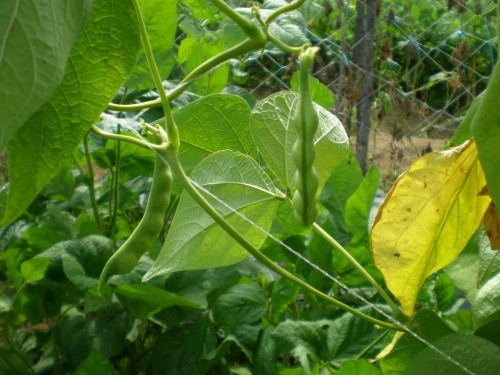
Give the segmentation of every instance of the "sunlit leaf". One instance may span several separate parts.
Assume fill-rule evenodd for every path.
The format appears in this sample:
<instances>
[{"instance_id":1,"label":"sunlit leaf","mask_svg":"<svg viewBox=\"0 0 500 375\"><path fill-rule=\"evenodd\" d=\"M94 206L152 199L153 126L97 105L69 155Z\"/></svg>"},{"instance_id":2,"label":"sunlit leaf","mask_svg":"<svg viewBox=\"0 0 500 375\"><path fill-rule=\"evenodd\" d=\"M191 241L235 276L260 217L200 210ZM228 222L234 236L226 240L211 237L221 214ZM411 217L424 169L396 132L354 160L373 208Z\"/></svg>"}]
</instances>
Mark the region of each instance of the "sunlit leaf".
<instances>
[{"instance_id":1,"label":"sunlit leaf","mask_svg":"<svg viewBox=\"0 0 500 375\"><path fill-rule=\"evenodd\" d=\"M160 254L151 270L144 276L144 280L163 274L183 270L205 269L233 264L246 258L249 254L213 220L187 193L183 193L166 240ZM214 154L204 159L192 173L191 179L217 197L222 198L226 204L266 230L270 229L278 206L277 193L271 180L253 159L245 155L226 150ZM204 193L205 197L228 222L256 248L260 248L267 236L256 227L237 215L225 205Z\"/></svg>"},{"instance_id":2,"label":"sunlit leaf","mask_svg":"<svg viewBox=\"0 0 500 375\"><path fill-rule=\"evenodd\" d=\"M425 278L448 264L456 258L477 228L490 202L490 198L479 195L486 182L477 157L475 145L472 141L456 148L428 154L418 160L398 179L379 209L371 235L373 256L375 263L384 276L388 287L400 302L406 314L412 315L418 292Z\"/></svg>"}]
</instances>

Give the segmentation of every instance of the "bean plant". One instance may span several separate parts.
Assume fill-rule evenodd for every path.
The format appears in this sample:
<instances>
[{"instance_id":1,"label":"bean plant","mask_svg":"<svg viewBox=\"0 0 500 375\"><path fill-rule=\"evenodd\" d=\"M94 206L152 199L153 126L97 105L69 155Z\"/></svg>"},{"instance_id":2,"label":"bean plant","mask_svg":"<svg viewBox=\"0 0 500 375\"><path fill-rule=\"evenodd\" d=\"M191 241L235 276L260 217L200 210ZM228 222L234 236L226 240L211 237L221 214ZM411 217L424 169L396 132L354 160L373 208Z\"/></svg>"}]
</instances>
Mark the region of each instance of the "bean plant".
<instances>
[{"instance_id":1,"label":"bean plant","mask_svg":"<svg viewBox=\"0 0 500 375\"><path fill-rule=\"evenodd\" d=\"M326 88L310 75L319 47L311 45L304 33L306 0L268 1L235 7L222 0L199 1L103 0L72 2L46 0L36 4L8 2L0 26L4 32L0 62L2 120L0 139L8 157L8 180L1 192L3 214L0 244L0 267L2 271L0 372L8 374L65 373L88 374L395 374L494 374L500 366L498 269L500 181L497 171L500 135L499 99L500 65L496 66L486 91L475 100L447 150L426 154L398 178L376 212L372 208L379 184L379 170L373 165L364 176L349 148L349 139L340 121L320 103ZM297 89L277 92L257 100L237 82L240 59L258 58L274 49L289 56ZM33 58L26 64L17 60L19 46ZM41 29L36 35L22 31L35 25Z\"/></svg>"}]
</instances>

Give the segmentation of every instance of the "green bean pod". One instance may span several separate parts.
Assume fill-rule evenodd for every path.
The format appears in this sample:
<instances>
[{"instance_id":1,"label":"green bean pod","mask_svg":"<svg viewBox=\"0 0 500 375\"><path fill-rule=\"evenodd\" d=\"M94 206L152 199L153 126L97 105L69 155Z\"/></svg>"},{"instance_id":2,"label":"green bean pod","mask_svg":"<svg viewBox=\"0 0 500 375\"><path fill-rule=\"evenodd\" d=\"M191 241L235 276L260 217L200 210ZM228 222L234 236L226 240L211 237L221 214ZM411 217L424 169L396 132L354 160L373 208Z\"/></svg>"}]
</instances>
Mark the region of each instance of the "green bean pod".
<instances>
[{"instance_id":1,"label":"green bean pod","mask_svg":"<svg viewBox=\"0 0 500 375\"><path fill-rule=\"evenodd\" d=\"M296 189L292 199L296 218L301 225L307 226L312 224L315 220L317 216L317 209L316 194L318 189L319 183L318 175L313 166L315 158L315 152L314 137L318 128L319 120L318 113L314 105L309 84L309 72L314 59L314 56L318 49L317 47L310 47L303 52L299 58L300 67L299 78L299 95L298 102L293 116L292 123L295 127L297 131L297 139L292 148L292 156L297 169L294 178Z\"/></svg>"},{"instance_id":2,"label":"green bean pod","mask_svg":"<svg viewBox=\"0 0 500 375\"><path fill-rule=\"evenodd\" d=\"M172 182L172 175L170 167L166 161L162 152L157 152L152 185L145 211L143 217L133 232L123 245L110 257L103 270L99 278L98 290L100 290L104 284L111 276L130 272L134 269L142 255L151 247L153 242L159 235L163 227L165 214L170 204L170 194Z\"/></svg>"}]
</instances>

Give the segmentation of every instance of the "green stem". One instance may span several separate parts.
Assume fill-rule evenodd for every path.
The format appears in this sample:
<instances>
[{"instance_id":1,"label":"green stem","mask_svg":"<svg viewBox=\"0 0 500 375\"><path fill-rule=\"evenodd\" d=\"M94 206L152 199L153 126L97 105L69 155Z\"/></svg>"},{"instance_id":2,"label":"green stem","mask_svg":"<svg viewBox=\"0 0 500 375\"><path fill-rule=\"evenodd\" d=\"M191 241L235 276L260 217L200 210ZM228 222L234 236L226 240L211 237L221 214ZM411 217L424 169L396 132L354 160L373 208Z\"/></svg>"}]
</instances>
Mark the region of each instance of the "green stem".
<instances>
[{"instance_id":1,"label":"green stem","mask_svg":"<svg viewBox=\"0 0 500 375\"><path fill-rule=\"evenodd\" d=\"M300 7L305 1L306 0L298 0L296 1L291 3L287 5L277 9L267 17L265 21L266 25L270 25L276 18L285 13L296 9Z\"/></svg>"},{"instance_id":2,"label":"green stem","mask_svg":"<svg viewBox=\"0 0 500 375\"><path fill-rule=\"evenodd\" d=\"M188 193L207 213L218 224L250 254L261 263L271 270L297 284L305 290L326 301L342 309L360 317L376 325L386 328L400 331L404 329L398 325L382 321L367 315L327 295L313 287L303 280L279 266L255 248L216 211L210 204L191 183L186 175L178 159L176 151L168 148L166 152L166 157L171 167L173 172Z\"/></svg>"},{"instance_id":3,"label":"green stem","mask_svg":"<svg viewBox=\"0 0 500 375\"><path fill-rule=\"evenodd\" d=\"M266 42L257 42L251 39L246 39L238 44L226 50L215 56L214 56L197 67L184 78L181 83L186 83L192 81L211 69L224 62L230 59L241 55L249 52L256 49L264 47ZM176 92L175 88L172 93Z\"/></svg>"},{"instance_id":4,"label":"green stem","mask_svg":"<svg viewBox=\"0 0 500 375\"><path fill-rule=\"evenodd\" d=\"M313 229L331 245L339 251L341 252L343 256L347 258L350 263L356 268L377 291L390 307L393 314L396 318L401 318L401 310L385 291L361 264L341 245L320 226L316 222L312 226Z\"/></svg>"},{"instance_id":5,"label":"green stem","mask_svg":"<svg viewBox=\"0 0 500 375\"><path fill-rule=\"evenodd\" d=\"M93 167L91 161L89 149L88 144L88 133L84 136L84 141L83 143L84 147L84 151L87 165L88 175L88 180L89 180L87 185L89 190L89 196L92 208L93 214L97 226L101 231L101 226L96 197L94 185L94 174Z\"/></svg>"},{"instance_id":6,"label":"green stem","mask_svg":"<svg viewBox=\"0 0 500 375\"><path fill-rule=\"evenodd\" d=\"M266 42L266 37L264 33L253 23L250 20L239 14L235 11L222 0L210 0L212 3L236 23L243 32L252 40L258 43Z\"/></svg>"},{"instance_id":7,"label":"green stem","mask_svg":"<svg viewBox=\"0 0 500 375\"><path fill-rule=\"evenodd\" d=\"M165 116L165 122L168 139L169 147L172 147L177 150L180 144L178 129L174 121L171 110L169 100L162 83L162 79L155 61L153 53L145 25L139 5L138 0L133 0L134 7L136 12L141 38L147 61L150 69L151 75L154 81L160 97Z\"/></svg>"},{"instance_id":8,"label":"green stem","mask_svg":"<svg viewBox=\"0 0 500 375\"><path fill-rule=\"evenodd\" d=\"M187 75L173 90L169 91L168 96L170 100L174 99L181 95L195 80L218 65L228 60L249 52L258 48L263 48L266 43L257 43L251 39L247 39L242 42L226 50L204 62ZM123 105L121 104L109 103L107 109L118 111L139 111L145 109L157 107L163 103L161 97L153 100L140 103Z\"/></svg>"}]
</instances>

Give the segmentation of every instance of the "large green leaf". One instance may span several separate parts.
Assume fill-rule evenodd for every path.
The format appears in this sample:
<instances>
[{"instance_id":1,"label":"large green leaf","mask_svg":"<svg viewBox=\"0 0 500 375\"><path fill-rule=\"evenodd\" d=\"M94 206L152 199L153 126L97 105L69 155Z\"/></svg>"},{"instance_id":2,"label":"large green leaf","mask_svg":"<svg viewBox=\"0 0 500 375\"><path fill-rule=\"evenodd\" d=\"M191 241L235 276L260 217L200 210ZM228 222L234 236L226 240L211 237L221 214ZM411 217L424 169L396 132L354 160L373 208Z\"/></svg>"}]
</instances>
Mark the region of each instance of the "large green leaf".
<instances>
[{"instance_id":1,"label":"large green leaf","mask_svg":"<svg viewBox=\"0 0 500 375\"><path fill-rule=\"evenodd\" d=\"M404 373L406 375L421 375L419 374L433 375L456 374L454 375L468 374L493 375L497 374L500 367L500 348L492 343L486 340L476 336L456 334L450 334L433 343L435 347L460 364L458 365L451 361L433 348L427 348L420 352L411 362Z\"/></svg>"},{"instance_id":2,"label":"large green leaf","mask_svg":"<svg viewBox=\"0 0 500 375\"><path fill-rule=\"evenodd\" d=\"M48 102L27 121L26 127L29 131L17 132L8 147L8 159L10 187L7 206L3 223L8 223L16 219L26 208L72 154L75 148L93 123L96 122L109 101L126 79L133 67L140 44L135 14L131 1L95 0L91 16L84 29L73 46L63 80Z\"/></svg>"},{"instance_id":3,"label":"large green leaf","mask_svg":"<svg viewBox=\"0 0 500 375\"><path fill-rule=\"evenodd\" d=\"M187 193L183 192L168 235L160 254L151 270L144 276L144 280L166 273L183 270L203 269L233 264L247 257L248 253L217 224ZM255 161L246 155L227 150L214 154L204 159L192 173L191 179L204 188L267 231L270 229L278 206L277 193L273 183ZM260 248L267 236L259 230L213 198L204 193L205 197L234 228L240 233L256 248Z\"/></svg>"},{"instance_id":4,"label":"large green leaf","mask_svg":"<svg viewBox=\"0 0 500 375\"><path fill-rule=\"evenodd\" d=\"M298 95L291 91L284 91L270 96L258 103L252 111L251 124L251 130L254 141L267 164L285 187L293 187L296 168L292 156L292 148L297 136L296 128L291 124L292 114L297 103ZM314 165L319 177L320 183L318 187L322 187L336 166L344 159L348 144L348 137L340 121L332 114L321 107L315 106L319 114L319 124L315 139L316 157Z\"/></svg>"},{"instance_id":5,"label":"large green leaf","mask_svg":"<svg viewBox=\"0 0 500 375\"><path fill-rule=\"evenodd\" d=\"M141 0L139 3L146 27L148 36L161 77L166 79L174 65L175 60L174 55L172 50L177 28L177 0ZM128 87L148 89L154 87L154 83L151 77L150 69L143 49L141 51L131 75L125 85Z\"/></svg>"},{"instance_id":6,"label":"large green leaf","mask_svg":"<svg viewBox=\"0 0 500 375\"><path fill-rule=\"evenodd\" d=\"M180 158L185 171L189 175L196 165L209 155L215 152L227 149L251 155L256 157L256 151L251 137L249 125L250 115L250 109L244 100L237 96L217 94L201 98L181 108L174 113L174 118L178 126L182 145L180 149Z\"/></svg>"},{"instance_id":7,"label":"large green leaf","mask_svg":"<svg viewBox=\"0 0 500 375\"><path fill-rule=\"evenodd\" d=\"M0 150L4 148L15 131L22 126L29 117L43 105L63 79L64 71L71 48L87 19L92 7L92 0L73 1L59 0L29 0L21 1L7 0L2 2L0 13L0 111ZM25 132L31 131L26 127Z\"/></svg>"}]
</instances>

